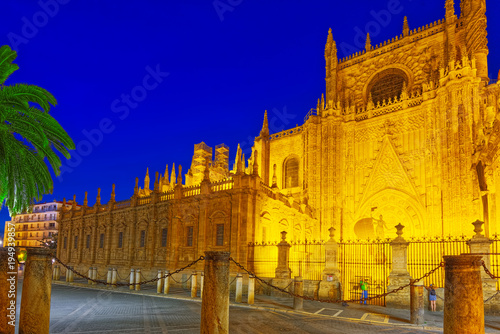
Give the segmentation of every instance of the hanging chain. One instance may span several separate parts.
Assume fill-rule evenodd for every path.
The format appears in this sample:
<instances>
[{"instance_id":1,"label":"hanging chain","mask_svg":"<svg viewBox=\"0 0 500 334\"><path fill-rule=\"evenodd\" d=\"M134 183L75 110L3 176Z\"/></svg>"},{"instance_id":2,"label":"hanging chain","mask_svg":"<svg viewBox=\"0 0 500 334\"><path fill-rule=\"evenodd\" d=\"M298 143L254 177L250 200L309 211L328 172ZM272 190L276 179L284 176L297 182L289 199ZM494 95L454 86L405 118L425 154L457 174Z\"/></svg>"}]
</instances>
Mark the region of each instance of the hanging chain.
<instances>
[{"instance_id":1,"label":"hanging chain","mask_svg":"<svg viewBox=\"0 0 500 334\"><path fill-rule=\"evenodd\" d=\"M71 268L67 265L62 262L56 257L53 258L68 270L72 271L77 275L81 277L97 284L109 285L116 286L120 286L141 285L150 283L155 282L161 279L163 279L178 273L192 266L205 259L205 256L201 256L197 259L187 265L170 273L164 275L160 277L153 278L153 279L141 282L135 283L115 283L117 284L108 283L105 281L93 279Z\"/></svg>"},{"instance_id":2,"label":"hanging chain","mask_svg":"<svg viewBox=\"0 0 500 334\"><path fill-rule=\"evenodd\" d=\"M490 272L490 271L487 267L484 261L481 261L481 265L483 266L484 270L486 273L487 274L493 279L499 279L500 277L498 276L496 276Z\"/></svg>"},{"instance_id":3,"label":"hanging chain","mask_svg":"<svg viewBox=\"0 0 500 334\"><path fill-rule=\"evenodd\" d=\"M410 283L402 286L386 293L373 296L367 298L353 299L348 300L338 299L334 300L330 299L318 299L301 295L291 292L287 291L285 287L284 289L273 285L272 284L257 276L252 272L245 268L231 257L230 256L230 260L238 267L250 275L254 276L257 281L261 282L266 285L272 288L288 295L306 300L314 301L318 301L324 303L350 303L370 300L384 297L390 294L398 292L416 283L421 280L430 276L436 271L444 266L444 262L441 262L438 267L435 268L419 278L414 280Z\"/></svg>"},{"instance_id":4,"label":"hanging chain","mask_svg":"<svg viewBox=\"0 0 500 334\"><path fill-rule=\"evenodd\" d=\"M171 277L173 281L179 284L183 284L189 281L193 275L191 274L186 280L182 281L183 280L179 281L175 280L175 278Z\"/></svg>"}]
</instances>

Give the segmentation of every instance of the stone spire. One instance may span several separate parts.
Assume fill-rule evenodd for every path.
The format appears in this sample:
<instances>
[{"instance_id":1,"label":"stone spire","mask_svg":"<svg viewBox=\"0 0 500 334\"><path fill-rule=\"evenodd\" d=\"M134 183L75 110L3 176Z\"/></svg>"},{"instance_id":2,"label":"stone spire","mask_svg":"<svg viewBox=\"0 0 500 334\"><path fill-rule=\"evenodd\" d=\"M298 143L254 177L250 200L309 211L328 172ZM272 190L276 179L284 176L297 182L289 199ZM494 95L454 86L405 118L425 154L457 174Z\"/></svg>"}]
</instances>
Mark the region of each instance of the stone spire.
<instances>
[{"instance_id":1,"label":"stone spire","mask_svg":"<svg viewBox=\"0 0 500 334\"><path fill-rule=\"evenodd\" d=\"M267 111L266 109L264 116L263 125L260 134L261 137L265 137L269 136L269 131L268 120Z\"/></svg>"},{"instance_id":2,"label":"stone spire","mask_svg":"<svg viewBox=\"0 0 500 334\"><path fill-rule=\"evenodd\" d=\"M254 150L253 155L253 175L259 175L258 168L259 168L258 161L258 151L256 150Z\"/></svg>"},{"instance_id":3,"label":"stone spire","mask_svg":"<svg viewBox=\"0 0 500 334\"><path fill-rule=\"evenodd\" d=\"M167 163L166 166L164 176L165 180L164 183L166 186L169 182L169 178L168 180L169 176L168 165Z\"/></svg>"},{"instance_id":4,"label":"stone spire","mask_svg":"<svg viewBox=\"0 0 500 334\"><path fill-rule=\"evenodd\" d=\"M134 191L134 195L137 195L139 191L138 182L139 184L139 179L140 178L136 177Z\"/></svg>"},{"instance_id":5,"label":"stone spire","mask_svg":"<svg viewBox=\"0 0 500 334\"><path fill-rule=\"evenodd\" d=\"M371 40L370 37L369 33L367 33L366 42L365 47L367 52L371 50L372 50Z\"/></svg>"},{"instance_id":6,"label":"stone spire","mask_svg":"<svg viewBox=\"0 0 500 334\"><path fill-rule=\"evenodd\" d=\"M409 35L409 29L410 31L406 15L404 18L403 29L403 36L405 37Z\"/></svg>"},{"instance_id":7,"label":"stone spire","mask_svg":"<svg viewBox=\"0 0 500 334\"><path fill-rule=\"evenodd\" d=\"M210 177L209 160L207 159L205 159L205 167L202 181L210 181Z\"/></svg>"},{"instance_id":8,"label":"stone spire","mask_svg":"<svg viewBox=\"0 0 500 334\"><path fill-rule=\"evenodd\" d=\"M72 210L74 210L76 209L76 194L73 195Z\"/></svg>"},{"instance_id":9,"label":"stone spire","mask_svg":"<svg viewBox=\"0 0 500 334\"><path fill-rule=\"evenodd\" d=\"M178 172L177 180L177 184L182 185L182 167L183 166L179 165Z\"/></svg>"},{"instance_id":10,"label":"stone spire","mask_svg":"<svg viewBox=\"0 0 500 334\"><path fill-rule=\"evenodd\" d=\"M454 21L455 17L454 0L446 0L445 7L446 10L445 15L446 21L449 23L450 20Z\"/></svg>"},{"instance_id":11,"label":"stone spire","mask_svg":"<svg viewBox=\"0 0 500 334\"><path fill-rule=\"evenodd\" d=\"M145 175L144 184L144 189L145 189L149 190L150 182L149 172L149 168L147 168L146 177Z\"/></svg>"},{"instance_id":12,"label":"stone spire","mask_svg":"<svg viewBox=\"0 0 500 334\"><path fill-rule=\"evenodd\" d=\"M101 198L100 193L101 189L99 188L98 188L96 200L96 205L101 205Z\"/></svg>"},{"instance_id":13,"label":"stone spire","mask_svg":"<svg viewBox=\"0 0 500 334\"><path fill-rule=\"evenodd\" d=\"M159 191L159 172L156 172L155 174L154 189L155 192Z\"/></svg>"},{"instance_id":14,"label":"stone spire","mask_svg":"<svg viewBox=\"0 0 500 334\"><path fill-rule=\"evenodd\" d=\"M174 187L176 183L176 176L175 167L175 163L173 163L172 171L170 180L172 188L173 187Z\"/></svg>"},{"instance_id":15,"label":"stone spire","mask_svg":"<svg viewBox=\"0 0 500 334\"><path fill-rule=\"evenodd\" d=\"M84 201L83 202L83 206L86 207L88 206L88 201L87 196L88 198L88 193L89 192L85 191Z\"/></svg>"},{"instance_id":16,"label":"stone spire","mask_svg":"<svg viewBox=\"0 0 500 334\"><path fill-rule=\"evenodd\" d=\"M236 168L236 172L237 174L243 171L242 168L243 168L241 158L242 151L239 142L238 144L235 161Z\"/></svg>"},{"instance_id":17,"label":"stone spire","mask_svg":"<svg viewBox=\"0 0 500 334\"><path fill-rule=\"evenodd\" d=\"M115 184L112 184L112 190L111 194L110 201L115 202Z\"/></svg>"}]
</instances>

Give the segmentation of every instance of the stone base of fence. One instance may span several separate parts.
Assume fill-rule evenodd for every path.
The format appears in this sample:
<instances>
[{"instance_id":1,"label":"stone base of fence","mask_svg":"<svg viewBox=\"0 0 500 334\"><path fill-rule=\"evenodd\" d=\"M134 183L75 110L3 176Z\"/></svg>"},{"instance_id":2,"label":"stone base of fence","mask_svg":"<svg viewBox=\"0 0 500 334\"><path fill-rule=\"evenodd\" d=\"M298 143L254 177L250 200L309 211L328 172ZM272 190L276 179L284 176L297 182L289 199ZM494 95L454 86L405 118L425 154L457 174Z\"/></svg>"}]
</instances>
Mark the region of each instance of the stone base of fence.
<instances>
[{"instance_id":1,"label":"stone base of fence","mask_svg":"<svg viewBox=\"0 0 500 334\"><path fill-rule=\"evenodd\" d=\"M408 287L402 290L395 293L392 293L386 296L386 306L392 308L410 309L410 287ZM411 276L403 274L404 275L389 275L389 283L387 291L391 291L409 283L410 283Z\"/></svg>"},{"instance_id":2,"label":"stone base of fence","mask_svg":"<svg viewBox=\"0 0 500 334\"><path fill-rule=\"evenodd\" d=\"M321 299L330 299L334 300L339 299L341 298L340 293L340 284L337 280L337 282L331 281L333 282L325 281L320 281L319 286L318 293L318 297Z\"/></svg>"},{"instance_id":3,"label":"stone base of fence","mask_svg":"<svg viewBox=\"0 0 500 334\"><path fill-rule=\"evenodd\" d=\"M292 292L293 290L293 279L277 278L273 278L271 282L271 284L275 286L286 290ZM271 295L277 297L281 297L290 296L275 289L272 289Z\"/></svg>"}]
</instances>

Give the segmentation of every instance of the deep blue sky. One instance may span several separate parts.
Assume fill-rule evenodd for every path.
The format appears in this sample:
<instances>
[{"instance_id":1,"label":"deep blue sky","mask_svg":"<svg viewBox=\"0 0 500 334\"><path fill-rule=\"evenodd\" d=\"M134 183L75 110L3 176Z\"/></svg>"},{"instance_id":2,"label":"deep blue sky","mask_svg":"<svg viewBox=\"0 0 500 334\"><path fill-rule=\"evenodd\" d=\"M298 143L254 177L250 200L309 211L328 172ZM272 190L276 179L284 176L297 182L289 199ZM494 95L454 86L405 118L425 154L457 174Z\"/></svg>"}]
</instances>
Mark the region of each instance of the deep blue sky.
<instances>
[{"instance_id":1,"label":"deep blue sky","mask_svg":"<svg viewBox=\"0 0 500 334\"><path fill-rule=\"evenodd\" d=\"M140 177L141 187L146 169L163 172L166 164L182 164L184 173L189 169L194 144L203 141L213 147L221 142L230 146L230 158L233 162L237 143L249 152L249 139L259 134L265 108L269 111L273 132L299 124L324 90L324 46L330 26L340 49L338 57L344 57L347 44L356 49L356 37L366 33L366 23L377 22L373 14L391 8L394 14L380 17L386 21L372 26L372 44L377 44L402 33L403 16L407 15L411 30L444 17L444 0L268 1L243 0L135 1L59 0L57 13L53 5L48 7L52 15L43 14L42 4L52 3L56 0L3 0L0 15L0 45L9 44L17 49L20 69L12 75L7 84L26 82L44 87L54 94L59 104L51 113L64 127L86 156L73 160L71 171L64 172L61 180L55 179L53 195L45 195L44 200L71 198L75 192L80 203L85 190L89 191L89 205L94 203L98 186L102 188L102 203L108 202L112 183L116 183L117 200L129 198L133 192L135 177ZM496 78L500 65L500 17L499 1L487 0L488 14L490 77ZM140 93L146 75L157 68L168 75L139 103L126 114L120 101L122 94ZM84 130L89 132L100 127L110 130L92 146L85 146ZM0 234L9 211L4 207L0 212ZM149 80L147 86L155 86L155 81Z\"/></svg>"}]
</instances>

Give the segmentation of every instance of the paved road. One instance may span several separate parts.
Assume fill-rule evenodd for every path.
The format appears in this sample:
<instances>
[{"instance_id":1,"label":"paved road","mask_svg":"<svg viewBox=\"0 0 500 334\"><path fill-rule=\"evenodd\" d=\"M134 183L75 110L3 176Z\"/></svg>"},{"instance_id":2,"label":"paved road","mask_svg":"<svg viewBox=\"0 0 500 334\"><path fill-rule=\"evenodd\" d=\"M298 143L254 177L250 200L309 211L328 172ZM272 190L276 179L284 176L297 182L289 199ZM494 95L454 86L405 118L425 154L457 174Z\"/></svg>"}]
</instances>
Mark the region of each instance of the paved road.
<instances>
[{"instance_id":1,"label":"paved road","mask_svg":"<svg viewBox=\"0 0 500 334\"><path fill-rule=\"evenodd\" d=\"M52 285L51 319L51 333L152 333L200 333L200 319L201 303L197 302L151 297L153 296L127 294L58 285ZM267 334L287 332L292 333L313 333L317 334L326 333L371 333L375 332L392 333L433 333L428 331L358 323L312 315L302 315L268 311L254 310L238 307L230 307L230 333L260 333Z\"/></svg>"}]
</instances>

